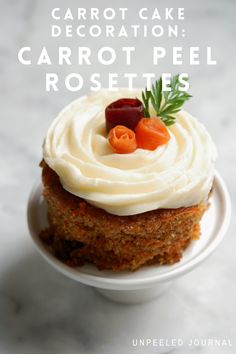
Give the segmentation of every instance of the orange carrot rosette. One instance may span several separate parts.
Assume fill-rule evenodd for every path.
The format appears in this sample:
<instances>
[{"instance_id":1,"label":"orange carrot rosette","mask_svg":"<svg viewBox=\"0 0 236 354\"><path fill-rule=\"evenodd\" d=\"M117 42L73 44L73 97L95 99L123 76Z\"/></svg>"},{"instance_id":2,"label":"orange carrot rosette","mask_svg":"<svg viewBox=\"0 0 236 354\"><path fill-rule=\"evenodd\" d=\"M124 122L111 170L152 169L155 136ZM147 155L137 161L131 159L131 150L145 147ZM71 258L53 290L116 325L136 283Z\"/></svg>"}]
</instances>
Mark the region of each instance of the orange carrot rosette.
<instances>
[{"instance_id":1,"label":"orange carrot rosette","mask_svg":"<svg viewBox=\"0 0 236 354\"><path fill-rule=\"evenodd\" d=\"M135 129L136 135L136 140L139 148L150 150L154 150L159 146L165 144L169 141L170 137L170 135L165 125L161 120L161 119L157 117L152 117L154 118L142 118L137 125Z\"/></svg>"},{"instance_id":2,"label":"orange carrot rosette","mask_svg":"<svg viewBox=\"0 0 236 354\"><path fill-rule=\"evenodd\" d=\"M109 131L108 138L110 145L111 145L114 152L121 154L125 154L134 152L137 148L137 144L135 134L132 130L126 127L121 125L118 125Z\"/></svg>"}]
</instances>

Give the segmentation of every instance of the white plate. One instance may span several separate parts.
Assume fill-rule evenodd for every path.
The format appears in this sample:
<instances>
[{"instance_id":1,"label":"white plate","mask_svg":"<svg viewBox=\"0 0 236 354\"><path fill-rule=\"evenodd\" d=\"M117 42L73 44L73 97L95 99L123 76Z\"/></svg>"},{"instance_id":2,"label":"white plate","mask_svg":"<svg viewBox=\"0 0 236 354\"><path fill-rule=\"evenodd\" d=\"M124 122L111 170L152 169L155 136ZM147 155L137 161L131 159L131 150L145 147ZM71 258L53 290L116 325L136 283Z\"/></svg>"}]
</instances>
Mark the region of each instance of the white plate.
<instances>
[{"instance_id":1,"label":"white plate","mask_svg":"<svg viewBox=\"0 0 236 354\"><path fill-rule=\"evenodd\" d=\"M100 271L94 266L89 264L76 268L72 268L66 265L49 253L45 246L38 237L40 231L48 225L47 218L47 206L42 196L42 184L39 182L34 186L31 192L28 205L28 223L31 236L35 243L38 250L45 259L54 267L65 275L79 282L99 288L114 290L132 290L149 288L161 282L166 282L174 279L190 271L208 257L219 244L222 240L227 230L230 220L231 208L229 196L225 184L217 172L215 177L213 189L210 199L210 206L205 213L201 222L201 235L200 240L194 241L191 244L186 250L180 262L173 265L161 266L156 265L144 266L134 272L124 271L120 272L104 271Z\"/></svg>"}]
</instances>

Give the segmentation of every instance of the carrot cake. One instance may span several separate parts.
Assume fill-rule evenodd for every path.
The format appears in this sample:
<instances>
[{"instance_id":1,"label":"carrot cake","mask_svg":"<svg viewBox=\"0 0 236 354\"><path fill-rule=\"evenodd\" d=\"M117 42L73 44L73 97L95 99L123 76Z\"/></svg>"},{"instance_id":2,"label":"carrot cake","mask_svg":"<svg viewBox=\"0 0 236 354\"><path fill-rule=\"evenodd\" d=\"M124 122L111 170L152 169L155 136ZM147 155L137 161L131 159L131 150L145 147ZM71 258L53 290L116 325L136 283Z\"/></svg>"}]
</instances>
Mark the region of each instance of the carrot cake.
<instances>
[{"instance_id":1,"label":"carrot cake","mask_svg":"<svg viewBox=\"0 0 236 354\"><path fill-rule=\"evenodd\" d=\"M200 220L208 205L208 197L213 184L216 155L216 148L210 136L203 125L194 117L181 109L182 105L165 95L166 105L163 109L163 98L158 87L153 86L152 92L137 90L131 91L124 89L114 92L104 90L81 97L64 108L50 126L43 145L42 178L44 187L43 194L48 206L49 228L41 232L41 238L58 258L72 266L78 266L88 262L95 264L98 269L125 270L135 270L141 266L151 264L172 264L180 260L184 249L194 240L198 239L200 234ZM183 103L189 96L180 93L179 103Z\"/></svg>"}]
</instances>

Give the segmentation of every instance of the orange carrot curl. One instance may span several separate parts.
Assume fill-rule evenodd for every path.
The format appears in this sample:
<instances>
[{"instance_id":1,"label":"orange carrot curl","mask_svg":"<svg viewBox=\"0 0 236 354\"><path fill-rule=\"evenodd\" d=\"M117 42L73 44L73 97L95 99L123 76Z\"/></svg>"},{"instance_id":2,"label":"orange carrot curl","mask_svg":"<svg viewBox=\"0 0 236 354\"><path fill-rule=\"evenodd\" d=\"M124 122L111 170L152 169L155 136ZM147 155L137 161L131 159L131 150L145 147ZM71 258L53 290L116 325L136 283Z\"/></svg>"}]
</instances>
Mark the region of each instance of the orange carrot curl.
<instances>
[{"instance_id":1,"label":"orange carrot curl","mask_svg":"<svg viewBox=\"0 0 236 354\"><path fill-rule=\"evenodd\" d=\"M137 148L137 144L135 134L132 130L126 127L121 125L118 125L109 131L108 138L109 142L113 149L115 153L122 154L130 153L134 152Z\"/></svg>"},{"instance_id":2,"label":"orange carrot curl","mask_svg":"<svg viewBox=\"0 0 236 354\"><path fill-rule=\"evenodd\" d=\"M157 117L152 117L154 118L142 118L137 125L135 129L136 135L136 140L139 148L150 150L154 150L159 146L165 144L169 141L170 137L170 135L165 125L161 120L161 119Z\"/></svg>"}]
</instances>

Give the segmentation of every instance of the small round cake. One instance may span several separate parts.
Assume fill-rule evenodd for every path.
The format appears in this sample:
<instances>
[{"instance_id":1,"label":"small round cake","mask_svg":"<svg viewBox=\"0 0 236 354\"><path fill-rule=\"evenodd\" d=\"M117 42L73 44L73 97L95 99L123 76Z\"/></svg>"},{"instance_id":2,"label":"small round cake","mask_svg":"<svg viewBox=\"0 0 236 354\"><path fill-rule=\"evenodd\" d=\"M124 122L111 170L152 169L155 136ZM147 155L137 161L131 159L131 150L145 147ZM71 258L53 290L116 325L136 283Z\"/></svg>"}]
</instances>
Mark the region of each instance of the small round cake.
<instances>
[{"instance_id":1,"label":"small round cake","mask_svg":"<svg viewBox=\"0 0 236 354\"><path fill-rule=\"evenodd\" d=\"M208 197L212 187L215 172L216 148L210 136L203 125L188 113L182 110L175 114L175 124L166 127L169 141L151 149L141 148L138 139L138 131L135 127L133 134L138 140L133 152L118 153L110 143L106 126L105 111L109 104L125 97L141 99L141 90L130 90L122 89L116 92L104 90L79 98L63 109L50 126L43 145L42 176L44 188L43 194L48 204L48 216L50 227L41 232L41 237L55 255L69 265L76 266L89 262L95 264L99 269L124 270L135 270L145 264L171 264L180 260L183 252L190 242L199 238L201 217L208 206ZM150 108L151 116L155 115L154 110Z\"/></svg>"}]
</instances>

